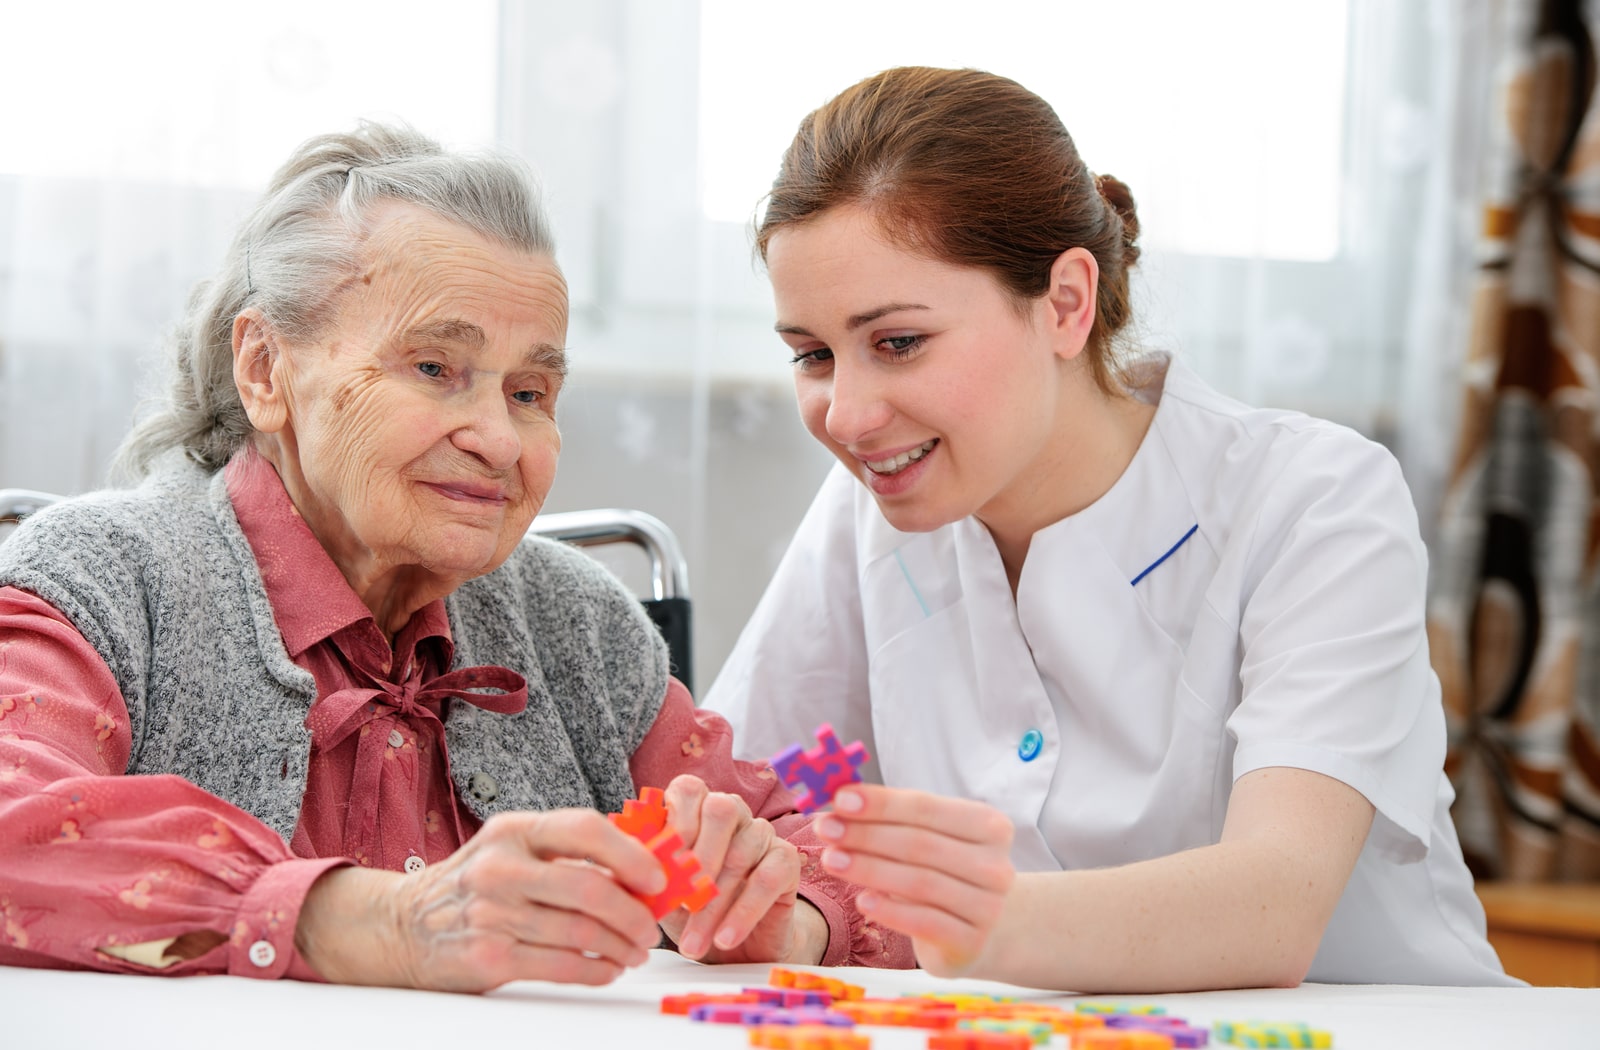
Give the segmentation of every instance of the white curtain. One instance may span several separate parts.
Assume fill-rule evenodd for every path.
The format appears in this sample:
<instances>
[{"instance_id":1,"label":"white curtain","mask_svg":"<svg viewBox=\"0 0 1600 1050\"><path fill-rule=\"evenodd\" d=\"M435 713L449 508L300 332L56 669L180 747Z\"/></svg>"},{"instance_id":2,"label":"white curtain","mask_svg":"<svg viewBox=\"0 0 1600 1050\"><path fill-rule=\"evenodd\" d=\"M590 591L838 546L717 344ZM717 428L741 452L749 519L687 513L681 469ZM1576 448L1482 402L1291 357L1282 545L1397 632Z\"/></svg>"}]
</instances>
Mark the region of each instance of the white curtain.
<instances>
[{"instance_id":1,"label":"white curtain","mask_svg":"<svg viewBox=\"0 0 1600 1050\"><path fill-rule=\"evenodd\" d=\"M1395 405L1397 448L1419 510L1424 534L1432 547L1436 539L1449 462L1457 447L1457 423L1467 378L1464 373L1471 323L1471 299L1478 275L1476 254L1482 231L1485 143L1505 25L1504 0L1430 0L1421 42L1429 59L1418 72L1418 83L1429 102L1429 118L1420 131L1418 146L1427 158L1413 207L1403 217L1415 254L1404 290L1407 305L1400 313Z\"/></svg>"},{"instance_id":2,"label":"white curtain","mask_svg":"<svg viewBox=\"0 0 1600 1050\"><path fill-rule=\"evenodd\" d=\"M371 116L399 116L457 146L492 140L524 154L542 174L572 292L572 383L563 405L564 459L548 510L627 505L660 515L685 543L695 604L697 685L710 683L830 461L798 425L763 278L751 261L746 225L712 214L707 195L727 173L709 146L730 136L713 118L737 100L753 138L784 140L802 114L856 77L897 62L984 65L1036 87L1029 71L1111 60L1114 72L1056 102L1091 166L1126 177L1139 201L1148 247L1137 292L1143 344L1176 349L1228 393L1335 417L1398 446L1428 522L1453 401L1462 165L1463 105L1488 75L1472 55L1489 1L1174 4L1168 1L961 4L950 18L927 17L928 2L836 5L858 17L945 28L915 48L883 37L803 90L795 83L822 59L807 34L838 37L844 24L829 5L789 9L789 33L741 29L751 7L712 0L501 0L445 9L422 3L283 4L234 16L205 3L74 6L70 26L41 2L0 11L0 39L77 92L65 102L45 84L0 79L11 127L0 139L0 485L70 493L95 487L135 407L139 379L192 282L209 271L252 195L297 140ZM1334 225L1326 251L1294 256L1275 247L1274 232L1330 194L1287 169L1286 137L1326 128ZM1270 105L1296 96L1307 73L1339 84L1331 110ZM1131 132L1154 162L1143 186L1114 143ZM1162 56L1185 49L1206 56L1211 79L1181 77ZM1222 255L1196 248L1201 219L1234 237ZM643 571L619 553L606 559L630 582ZM1213 79L1234 95L1201 95Z\"/></svg>"}]
</instances>

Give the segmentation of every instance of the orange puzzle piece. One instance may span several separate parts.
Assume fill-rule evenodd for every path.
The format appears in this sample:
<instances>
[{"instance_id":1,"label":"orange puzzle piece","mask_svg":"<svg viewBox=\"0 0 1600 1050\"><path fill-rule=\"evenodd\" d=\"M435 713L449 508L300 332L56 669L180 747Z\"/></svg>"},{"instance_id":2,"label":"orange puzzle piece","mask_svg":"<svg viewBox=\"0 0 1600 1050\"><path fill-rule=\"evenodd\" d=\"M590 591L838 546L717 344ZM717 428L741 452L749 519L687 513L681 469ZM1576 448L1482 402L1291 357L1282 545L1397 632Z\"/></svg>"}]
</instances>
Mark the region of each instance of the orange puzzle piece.
<instances>
[{"instance_id":1,"label":"orange puzzle piece","mask_svg":"<svg viewBox=\"0 0 1600 1050\"><path fill-rule=\"evenodd\" d=\"M872 1041L867 1036L829 1025L764 1025L750 1028L750 1046L768 1048L772 1050L869 1050Z\"/></svg>"},{"instance_id":2,"label":"orange puzzle piece","mask_svg":"<svg viewBox=\"0 0 1600 1050\"><path fill-rule=\"evenodd\" d=\"M662 789L647 786L641 790L638 799L626 801L621 813L609 815L608 819L621 830L646 844L665 828L667 816Z\"/></svg>"},{"instance_id":3,"label":"orange puzzle piece","mask_svg":"<svg viewBox=\"0 0 1600 1050\"><path fill-rule=\"evenodd\" d=\"M1021 1034L965 1030L929 1034L927 1045L930 1050L1031 1050L1033 1043L1030 1037Z\"/></svg>"},{"instance_id":4,"label":"orange puzzle piece","mask_svg":"<svg viewBox=\"0 0 1600 1050\"><path fill-rule=\"evenodd\" d=\"M804 971L791 970L783 967L773 967L769 974L769 984L775 987L825 991L831 995L836 1002L862 999L865 991L863 987Z\"/></svg>"}]
</instances>

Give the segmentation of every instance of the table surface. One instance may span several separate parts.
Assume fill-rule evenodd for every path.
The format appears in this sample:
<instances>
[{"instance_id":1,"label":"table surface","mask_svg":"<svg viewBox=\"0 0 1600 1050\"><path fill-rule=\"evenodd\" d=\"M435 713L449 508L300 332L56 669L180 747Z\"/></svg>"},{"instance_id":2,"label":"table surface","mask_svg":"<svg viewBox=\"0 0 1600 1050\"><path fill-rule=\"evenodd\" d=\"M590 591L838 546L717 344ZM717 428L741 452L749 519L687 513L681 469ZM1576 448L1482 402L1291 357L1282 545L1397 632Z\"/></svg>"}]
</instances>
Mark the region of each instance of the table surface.
<instances>
[{"instance_id":1,"label":"table surface","mask_svg":"<svg viewBox=\"0 0 1600 1050\"><path fill-rule=\"evenodd\" d=\"M483 997L218 977L174 979L0 968L0 1046L22 1048L114 1047L118 1050L206 1048L296 1050L325 1046L505 1048L568 1047L747 1048L749 1036L741 1026L705 1024L658 1012L661 996L694 991L725 992L767 983L767 965L703 966L658 949L647 964L604 989L522 981ZM1600 1049L1600 989L1305 985L1298 988L1095 998L1135 1004L1158 1004L1198 1025L1223 1020L1300 1021L1332 1032L1337 1050L1444 1048L1455 1050L1520 1050L1524 1047ZM864 986L868 996L957 992L1000 994L1069 1006L1075 997L971 980L942 980L920 972L818 967L815 971ZM927 1031L864 1025L875 1050L925 1048ZM1055 1036L1050 1046L1064 1049L1065 1037Z\"/></svg>"}]
</instances>

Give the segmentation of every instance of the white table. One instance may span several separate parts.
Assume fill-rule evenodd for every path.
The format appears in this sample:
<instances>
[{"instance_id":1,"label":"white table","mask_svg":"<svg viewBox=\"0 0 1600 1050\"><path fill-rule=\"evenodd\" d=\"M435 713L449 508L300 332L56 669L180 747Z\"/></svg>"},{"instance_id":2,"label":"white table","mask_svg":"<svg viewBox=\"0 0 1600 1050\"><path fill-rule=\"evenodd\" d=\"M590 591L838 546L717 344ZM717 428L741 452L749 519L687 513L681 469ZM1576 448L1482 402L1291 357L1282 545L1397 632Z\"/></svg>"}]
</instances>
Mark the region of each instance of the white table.
<instances>
[{"instance_id":1,"label":"white table","mask_svg":"<svg viewBox=\"0 0 1600 1050\"><path fill-rule=\"evenodd\" d=\"M93 1047L108 1050L184 1050L190 1048L301 1050L316 1047L430 1050L535 1050L546 1047L737 1048L749 1046L745 1029L659 1014L660 996L693 991L723 992L766 983L769 966L702 966L658 950L646 966L601 989L524 981L483 997L218 977L174 979L0 968L0 1046L8 1050ZM1157 1003L1199 1025L1224 1020L1300 1021L1332 1031L1336 1050L1521 1050L1535 1048L1600 1050L1600 989L1305 985L1299 988L1113 998L1127 1003ZM819 968L815 971L865 986L869 997L959 991L1001 993L1068 1006L1073 997L978 981L938 979L917 971ZM865 1026L876 1050L910 1050L927 1046L924 1030ZM1050 1046L1065 1047L1064 1037L1056 1036Z\"/></svg>"}]
</instances>

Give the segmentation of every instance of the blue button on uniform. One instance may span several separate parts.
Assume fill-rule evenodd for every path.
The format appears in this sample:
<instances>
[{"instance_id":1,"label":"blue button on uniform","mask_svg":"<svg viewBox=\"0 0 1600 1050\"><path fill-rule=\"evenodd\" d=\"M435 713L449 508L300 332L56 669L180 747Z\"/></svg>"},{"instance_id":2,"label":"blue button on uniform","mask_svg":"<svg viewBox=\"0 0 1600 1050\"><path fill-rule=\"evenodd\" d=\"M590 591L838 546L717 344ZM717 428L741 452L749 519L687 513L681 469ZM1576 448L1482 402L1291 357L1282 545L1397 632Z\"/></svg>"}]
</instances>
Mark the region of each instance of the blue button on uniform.
<instances>
[{"instance_id":1,"label":"blue button on uniform","mask_svg":"<svg viewBox=\"0 0 1600 1050\"><path fill-rule=\"evenodd\" d=\"M1025 762L1032 762L1042 751L1043 739L1042 735L1038 730L1030 729L1022 736L1017 752L1020 759Z\"/></svg>"}]
</instances>

